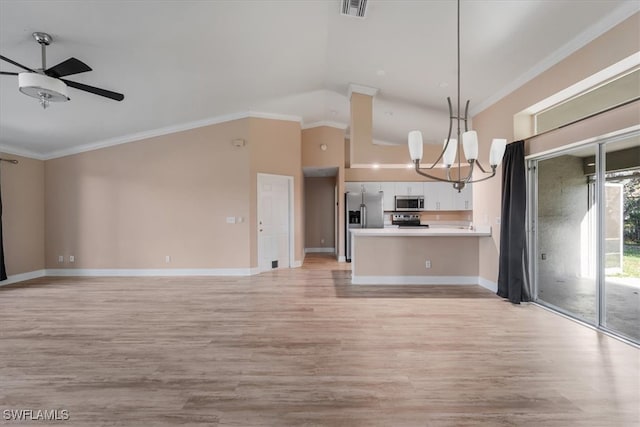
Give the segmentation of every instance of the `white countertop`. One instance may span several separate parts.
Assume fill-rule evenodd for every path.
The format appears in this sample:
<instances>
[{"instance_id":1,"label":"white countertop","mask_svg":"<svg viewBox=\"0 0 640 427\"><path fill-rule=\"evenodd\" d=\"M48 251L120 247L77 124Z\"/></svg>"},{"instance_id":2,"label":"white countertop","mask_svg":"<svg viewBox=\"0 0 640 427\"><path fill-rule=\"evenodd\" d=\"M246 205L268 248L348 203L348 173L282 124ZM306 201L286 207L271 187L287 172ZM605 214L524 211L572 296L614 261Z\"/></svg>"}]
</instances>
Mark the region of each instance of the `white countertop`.
<instances>
[{"instance_id":1,"label":"white countertop","mask_svg":"<svg viewBox=\"0 0 640 427\"><path fill-rule=\"evenodd\" d=\"M481 226L475 227L471 230L467 227L443 227L439 226L432 228L376 228L354 229L348 230L355 236L375 236L382 237L386 236L407 237L482 237L491 236L491 226Z\"/></svg>"}]
</instances>

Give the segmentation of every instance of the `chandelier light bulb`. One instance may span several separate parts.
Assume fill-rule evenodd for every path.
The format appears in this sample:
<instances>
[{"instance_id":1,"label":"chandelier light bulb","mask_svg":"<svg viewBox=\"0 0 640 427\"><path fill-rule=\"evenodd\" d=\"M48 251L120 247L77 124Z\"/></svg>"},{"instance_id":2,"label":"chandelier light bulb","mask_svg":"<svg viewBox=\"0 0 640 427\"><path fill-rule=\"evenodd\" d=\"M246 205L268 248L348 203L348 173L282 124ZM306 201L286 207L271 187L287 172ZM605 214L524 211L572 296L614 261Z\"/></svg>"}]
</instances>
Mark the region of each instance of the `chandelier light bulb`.
<instances>
[{"instance_id":1,"label":"chandelier light bulb","mask_svg":"<svg viewBox=\"0 0 640 427\"><path fill-rule=\"evenodd\" d=\"M415 130L408 133L408 142L411 160L415 162L416 160L419 161L422 159L423 153L423 141L422 134L419 130Z\"/></svg>"},{"instance_id":2,"label":"chandelier light bulb","mask_svg":"<svg viewBox=\"0 0 640 427\"><path fill-rule=\"evenodd\" d=\"M478 156L478 142L477 133L474 131L468 131L463 133L462 138L464 154L467 161L477 160Z\"/></svg>"},{"instance_id":3,"label":"chandelier light bulb","mask_svg":"<svg viewBox=\"0 0 640 427\"><path fill-rule=\"evenodd\" d=\"M490 159L489 164L490 162L491 167L496 167L500 165L502 161L505 152L507 139L493 138L490 151Z\"/></svg>"},{"instance_id":4,"label":"chandelier light bulb","mask_svg":"<svg viewBox=\"0 0 640 427\"><path fill-rule=\"evenodd\" d=\"M452 166L455 161L456 156L457 152L457 147L458 143L457 139L450 139L447 146L447 139L444 140L443 149L444 149L443 162L447 168Z\"/></svg>"}]
</instances>

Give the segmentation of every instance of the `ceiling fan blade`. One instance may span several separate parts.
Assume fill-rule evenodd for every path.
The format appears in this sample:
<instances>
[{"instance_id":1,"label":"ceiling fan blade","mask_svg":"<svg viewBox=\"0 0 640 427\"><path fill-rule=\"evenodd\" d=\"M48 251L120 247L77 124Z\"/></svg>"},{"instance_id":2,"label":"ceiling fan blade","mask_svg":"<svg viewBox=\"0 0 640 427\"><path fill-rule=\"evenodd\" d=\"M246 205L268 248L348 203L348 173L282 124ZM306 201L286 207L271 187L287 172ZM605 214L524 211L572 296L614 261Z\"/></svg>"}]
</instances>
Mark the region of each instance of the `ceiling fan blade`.
<instances>
[{"instance_id":1,"label":"ceiling fan blade","mask_svg":"<svg viewBox=\"0 0 640 427\"><path fill-rule=\"evenodd\" d=\"M45 74L51 77L58 78L69 75L92 71L90 67L81 61L73 57L72 57L56 65L45 70Z\"/></svg>"},{"instance_id":2,"label":"ceiling fan blade","mask_svg":"<svg viewBox=\"0 0 640 427\"><path fill-rule=\"evenodd\" d=\"M63 79L59 79L71 87L88 92L101 96L109 98L117 101L121 101L124 99L124 95L122 94L99 88L80 83L75 82Z\"/></svg>"},{"instance_id":3,"label":"ceiling fan blade","mask_svg":"<svg viewBox=\"0 0 640 427\"><path fill-rule=\"evenodd\" d=\"M0 75L18 75L19 73L12 72L8 72L0 71Z\"/></svg>"},{"instance_id":4,"label":"ceiling fan blade","mask_svg":"<svg viewBox=\"0 0 640 427\"><path fill-rule=\"evenodd\" d=\"M36 71L27 67L12 60L1 55L0 54L0 59L10 63L18 67L28 71L33 72L35 73Z\"/></svg>"}]
</instances>

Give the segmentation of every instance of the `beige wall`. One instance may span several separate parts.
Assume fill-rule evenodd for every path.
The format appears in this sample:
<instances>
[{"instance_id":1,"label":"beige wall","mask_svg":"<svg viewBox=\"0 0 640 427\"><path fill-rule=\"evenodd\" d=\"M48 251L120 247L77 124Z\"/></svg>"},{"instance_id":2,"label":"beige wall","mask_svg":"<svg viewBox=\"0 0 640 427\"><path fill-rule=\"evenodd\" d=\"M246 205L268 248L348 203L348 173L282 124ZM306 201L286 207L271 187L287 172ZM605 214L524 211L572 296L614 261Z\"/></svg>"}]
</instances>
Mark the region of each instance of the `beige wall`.
<instances>
[{"instance_id":1,"label":"beige wall","mask_svg":"<svg viewBox=\"0 0 640 427\"><path fill-rule=\"evenodd\" d=\"M249 118L205 127L47 161L45 165L46 187L46 264L48 268L257 268L257 173L270 173L294 177L294 205L295 259L301 261L303 257L302 179L299 123ZM235 139L245 139L246 147L236 147L231 143ZM226 222L226 217L235 217L237 222L233 225ZM66 257L62 265L57 260L60 254ZM68 261L69 254L77 259L73 264ZM171 257L171 263L164 262L166 255Z\"/></svg>"},{"instance_id":2,"label":"beige wall","mask_svg":"<svg viewBox=\"0 0 640 427\"><path fill-rule=\"evenodd\" d=\"M246 268L250 266L249 223L250 199L249 147L235 148L230 142L236 138L248 139L249 126L246 119L177 133L47 161L45 165L46 187L46 268ZM226 216L243 217L243 223L226 224ZM58 255L65 255L65 264L58 264ZM74 265L68 262L69 254L77 257ZM165 256L171 256L171 263L165 263Z\"/></svg>"},{"instance_id":3,"label":"beige wall","mask_svg":"<svg viewBox=\"0 0 640 427\"><path fill-rule=\"evenodd\" d=\"M362 276L478 276L478 237L410 237L388 236L381 237L367 236L357 236L355 244L357 257L354 261L354 275ZM425 260L431 260L432 266L429 270L425 268Z\"/></svg>"},{"instance_id":4,"label":"beige wall","mask_svg":"<svg viewBox=\"0 0 640 427\"><path fill-rule=\"evenodd\" d=\"M481 161L487 163L490 142L492 137L502 137L514 140L514 116L525 109L554 94L639 51L640 47L640 14L636 14L538 76L490 107L473 117L473 128L479 132ZM501 182L499 178L474 185L474 224L491 224L494 230L492 238L480 238L479 254L480 277L496 282L498 277L499 225L495 222L500 215L501 191ZM623 110L569 127L541 138L527 142L526 149L528 155L576 142L586 138L605 134L613 127L618 128L628 126L630 122L640 123L637 103Z\"/></svg>"},{"instance_id":5,"label":"beige wall","mask_svg":"<svg viewBox=\"0 0 640 427\"><path fill-rule=\"evenodd\" d=\"M386 164L403 165L410 164L411 160L407 145L405 144L394 146L374 144L372 134L373 120L372 115L373 97L358 93L352 93L350 102L351 122L350 130L349 153L347 160L349 165L368 164ZM429 159L436 159L442 150L442 146L435 144L425 144L423 148L424 154L423 158L427 163Z\"/></svg>"},{"instance_id":6,"label":"beige wall","mask_svg":"<svg viewBox=\"0 0 640 427\"><path fill-rule=\"evenodd\" d=\"M338 256L344 257L344 201L342 195L344 194L345 170L345 147L344 130L325 126L319 127L302 130L302 167L337 167L338 171L336 179L338 186L338 228L339 232L338 251ZM327 144L327 150L323 151L319 148L321 144ZM316 247L307 242L306 247Z\"/></svg>"},{"instance_id":7,"label":"beige wall","mask_svg":"<svg viewBox=\"0 0 640 427\"><path fill-rule=\"evenodd\" d=\"M19 164L0 162L0 181L2 185L2 215L5 265L9 276L41 270L45 268L44 253L45 226L44 169L44 161L0 153L0 157L19 160Z\"/></svg>"},{"instance_id":8,"label":"beige wall","mask_svg":"<svg viewBox=\"0 0 640 427\"><path fill-rule=\"evenodd\" d=\"M251 203L250 220L251 266L256 268L258 264L257 253L257 173L266 173L293 177L294 185L294 229L295 239L294 257L297 262L302 262L304 255L303 177L302 171L301 132L300 123L291 121L252 118L247 119L249 124L250 178L250 199Z\"/></svg>"},{"instance_id":9,"label":"beige wall","mask_svg":"<svg viewBox=\"0 0 640 427\"><path fill-rule=\"evenodd\" d=\"M335 193L336 177L305 177L305 244L306 248L335 248Z\"/></svg>"},{"instance_id":10,"label":"beige wall","mask_svg":"<svg viewBox=\"0 0 640 427\"><path fill-rule=\"evenodd\" d=\"M403 168L405 169L387 168L381 168L377 169L369 168L350 168L345 170L345 181L350 182L378 182L376 181L391 182L397 181L404 182L410 182L414 181L418 182L433 181L416 173L415 169ZM444 168L435 168L428 173L443 178L447 176ZM465 172L469 168L464 168Z\"/></svg>"}]
</instances>

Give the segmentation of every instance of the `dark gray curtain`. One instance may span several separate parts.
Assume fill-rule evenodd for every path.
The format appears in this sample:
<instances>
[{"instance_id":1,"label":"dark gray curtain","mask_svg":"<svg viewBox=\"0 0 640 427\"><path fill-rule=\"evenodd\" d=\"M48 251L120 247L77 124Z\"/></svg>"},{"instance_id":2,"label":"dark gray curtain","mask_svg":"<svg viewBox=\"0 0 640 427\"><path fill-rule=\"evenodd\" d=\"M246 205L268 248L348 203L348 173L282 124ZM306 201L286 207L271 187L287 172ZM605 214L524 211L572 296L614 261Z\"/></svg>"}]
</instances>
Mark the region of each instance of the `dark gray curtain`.
<instances>
[{"instance_id":1,"label":"dark gray curtain","mask_svg":"<svg viewBox=\"0 0 640 427\"><path fill-rule=\"evenodd\" d=\"M1 179L0 182L0 281L6 280L7 276L6 271L4 259L3 241L2 232L2 209L1 186Z\"/></svg>"},{"instance_id":2,"label":"dark gray curtain","mask_svg":"<svg viewBox=\"0 0 640 427\"><path fill-rule=\"evenodd\" d=\"M525 153L524 141L518 141L507 145L503 160L501 229L498 286L497 294L515 304L531 300L528 276L526 233L526 180Z\"/></svg>"}]
</instances>

